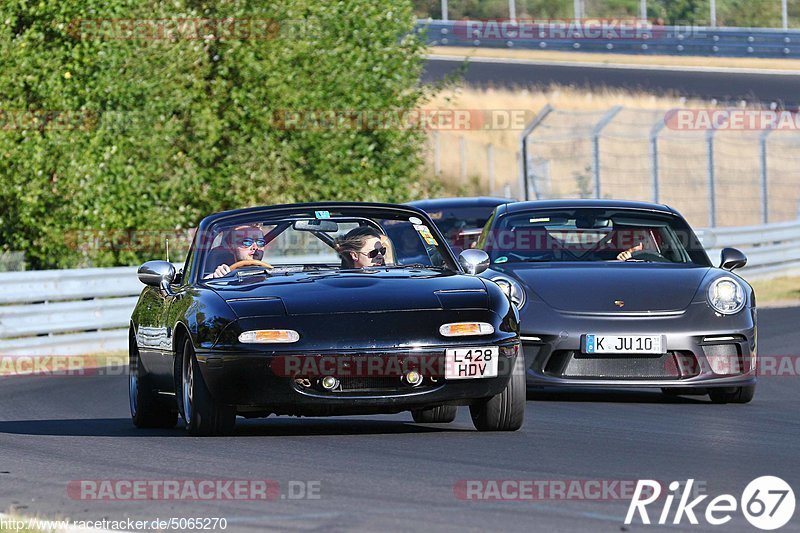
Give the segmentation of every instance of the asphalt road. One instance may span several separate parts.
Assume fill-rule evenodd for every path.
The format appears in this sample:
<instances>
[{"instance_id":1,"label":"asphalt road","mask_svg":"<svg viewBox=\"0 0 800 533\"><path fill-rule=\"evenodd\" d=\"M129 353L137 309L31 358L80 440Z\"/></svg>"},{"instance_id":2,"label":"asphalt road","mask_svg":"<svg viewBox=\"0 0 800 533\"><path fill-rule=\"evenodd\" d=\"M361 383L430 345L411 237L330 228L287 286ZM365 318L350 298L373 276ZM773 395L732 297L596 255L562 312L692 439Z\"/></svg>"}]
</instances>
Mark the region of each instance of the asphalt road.
<instances>
[{"instance_id":1,"label":"asphalt road","mask_svg":"<svg viewBox=\"0 0 800 533\"><path fill-rule=\"evenodd\" d=\"M727 492L738 498L748 481L763 475L778 475L800 492L800 414L798 410L798 377L763 377L751 405L712 405L704 398L669 399L656 392L539 392L529 398L523 431L497 434L475 432L463 407L453 425L427 426L412 424L410 415L310 419L278 418L239 422L234 438L190 438L180 430L135 430L129 421L125 375L88 377L13 377L0 379L0 510L80 520L137 518L225 517L230 531L275 529L279 530L374 531L447 530L646 531L655 526L621 526L630 500L504 501L465 501L456 497L459 480L632 480L650 478L666 482L694 478L712 497ZM291 481L319 481L319 499L275 499L271 501L104 501L73 499L67 489L72 480L176 480L209 479L267 479L277 481L285 497ZM800 308L760 310L759 351L761 355L793 355L799 342ZM724 530L755 531L738 511ZM666 526L672 530L713 530L701 519L701 526ZM799 511L784 530L800 530ZM656 520L660 506L650 514Z\"/></svg>"},{"instance_id":2,"label":"asphalt road","mask_svg":"<svg viewBox=\"0 0 800 533\"><path fill-rule=\"evenodd\" d=\"M587 65L554 65L505 62L496 59L491 61L485 60L471 60L464 75L465 82L469 85L481 87L545 87L554 84L590 89L615 88L659 94L668 93L680 96L710 99L715 98L721 102L756 101L769 103L774 102L782 107L794 109L800 105L800 75L778 75L770 73L742 72L714 72L662 69L626 68L622 69ZM446 74L454 72L464 61L429 59L422 81L431 82L442 79Z\"/></svg>"}]
</instances>

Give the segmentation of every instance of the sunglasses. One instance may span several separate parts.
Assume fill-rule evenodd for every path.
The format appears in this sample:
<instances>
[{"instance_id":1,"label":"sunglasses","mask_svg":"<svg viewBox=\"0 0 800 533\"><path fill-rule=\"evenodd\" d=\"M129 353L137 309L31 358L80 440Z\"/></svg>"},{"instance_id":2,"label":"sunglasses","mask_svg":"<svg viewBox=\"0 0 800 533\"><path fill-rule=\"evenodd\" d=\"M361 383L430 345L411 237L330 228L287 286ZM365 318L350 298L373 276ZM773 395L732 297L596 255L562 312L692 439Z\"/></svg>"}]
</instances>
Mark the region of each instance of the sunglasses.
<instances>
[{"instance_id":1,"label":"sunglasses","mask_svg":"<svg viewBox=\"0 0 800 533\"><path fill-rule=\"evenodd\" d=\"M258 239L246 238L239 241L239 245L242 247L249 248L255 243L259 248L265 247L266 243L265 239Z\"/></svg>"},{"instance_id":2,"label":"sunglasses","mask_svg":"<svg viewBox=\"0 0 800 533\"><path fill-rule=\"evenodd\" d=\"M384 256L386 255L387 249L386 247L380 247L382 248L375 249L367 253L361 252L359 251L358 253L366 256L371 259L375 258L379 255Z\"/></svg>"}]
</instances>

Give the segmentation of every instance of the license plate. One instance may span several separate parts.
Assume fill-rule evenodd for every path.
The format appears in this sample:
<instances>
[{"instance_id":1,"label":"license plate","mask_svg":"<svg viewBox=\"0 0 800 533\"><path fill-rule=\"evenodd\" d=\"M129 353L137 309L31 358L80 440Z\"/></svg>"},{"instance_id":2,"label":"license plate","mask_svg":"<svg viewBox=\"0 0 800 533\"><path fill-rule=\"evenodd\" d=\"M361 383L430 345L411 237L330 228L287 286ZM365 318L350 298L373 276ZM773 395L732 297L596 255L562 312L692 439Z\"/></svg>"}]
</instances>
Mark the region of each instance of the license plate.
<instances>
[{"instance_id":1,"label":"license plate","mask_svg":"<svg viewBox=\"0 0 800 533\"><path fill-rule=\"evenodd\" d=\"M498 373L499 347L476 347L472 348L462 348L446 349L445 379L471 379L496 377Z\"/></svg>"},{"instance_id":2,"label":"license plate","mask_svg":"<svg viewBox=\"0 0 800 533\"><path fill-rule=\"evenodd\" d=\"M584 338L583 352L589 354L615 353L622 354L661 354L666 353L666 343L663 335L610 335L588 334Z\"/></svg>"}]
</instances>

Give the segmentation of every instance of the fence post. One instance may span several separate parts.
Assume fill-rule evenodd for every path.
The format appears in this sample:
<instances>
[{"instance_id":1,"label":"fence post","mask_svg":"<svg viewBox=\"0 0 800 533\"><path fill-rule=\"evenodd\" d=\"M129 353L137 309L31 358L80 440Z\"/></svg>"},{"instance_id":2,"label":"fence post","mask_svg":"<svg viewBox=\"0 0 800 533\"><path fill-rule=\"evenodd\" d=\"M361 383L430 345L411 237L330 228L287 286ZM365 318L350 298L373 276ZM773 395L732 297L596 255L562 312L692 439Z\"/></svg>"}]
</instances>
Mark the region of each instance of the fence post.
<instances>
[{"instance_id":1,"label":"fence post","mask_svg":"<svg viewBox=\"0 0 800 533\"><path fill-rule=\"evenodd\" d=\"M515 0L510 0L508 1L509 7L509 18L512 22L516 20L516 9Z\"/></svg>"},{"instance_id":2,"label":"fence post","mask_svg":"<svg viewBox=\"0 0 800 533\"><path fill-rule=\"evenodd\" d=\"M788 15L787 0L781 0L782 23L782 29L787 31L788 27Z\"/></svg>"},{"instance_id":3,"label":"fence post","mask_svg":"<svg viewBox=\"0 0 800 533\"><path fill-rule=\"evenodd\" d=\"M643 22L647 20L647 0L640 0L640 18Z\"/></svg>"},{"instance_id":4,"label":"fence post","mask_svg":"<svg viewBox=\"0 0 800 533\"><path fill-rule=\"evenodd\" d=\"M709 227L716 227L716 209L715 186L715 172L714 149L714 137L715 129L713 124L706 134L707 148L707 163L708 183L709 205Z\"/></svg>"},{"instance_id":5,"label":"fence post","mask_svg":"<svg viewBox=\"0 0 800 533\"><path fill-rule=\"evenodd\" d=\"M489 195L492 196L494 189L495 182L494 171L494 151L492 143L488 143L486 148L487 152L488 177L489 187Z\"/></svg>"},{"instance_id":6,"label":"fence post","mask_svg":"<svg viewBox=\"0 0 800 533\"><path fill-rule=\"evenodd\" d=\"M434 148L434 175L437 177L441 175L441 157L440 134L439 130L433 132Z\"/></svg>"},{"instance_id":7,"label":"fence post","mask_svg":"<svg viewBox=\"0 0 800 533\"><path fill-rule=\"evenodd\" d=\"M448 0L441 0L441 20L444 21L448 21Z\"/></svg>"},{"instance_id":8,"label":"fence post","mask_svg":"<svg viewBox=\"0 0 800 533\"><path fill-rule=\"evenodd\" d=\"M459 137L459 143L460 165L460 177L463 183L465 183L467 178L466 157L466 142L463 135Z\"/></svg>"},{"instance_id":9,"label":"fence post","mask_svg":"<svg viewBox=\"0 0 800 533\"><path fill-rule=\"evenodd\" d=\"M652 127L650 134L650 148L651 164L652 186L652 197L654 203L659 203L660 193L659 181L658 140L659 133L666 126L666 120L662 118Z\"/></svg>"},{"instance_id":10,"label":"fence post","mask_svg":"<svg viewBox=\"0 0 800 533\"><path fill-rule=\"evenodd\" d=\"M545 106L524 129L520 136L520 192L523 197L522 200L529 200L530 198L528 183L528 137L554 109L550 104L546 104ZM536 183L533 184L535 199L539 199L538 191L536 189Z\"/></svg>"},{"instance_id":11,"label":"fence post","mask_svg":"<svg viewBox=\"0 0 800 533\"><path fill-rule=\"evenodd\" d=\"M710 26L715 28L717 26L716 15L716 1L714 0L710 0Z\"/></svg>"},{"instance_id":12,"label":"fence post","mask_svg":"<svg viewBox=\"0 0 800 533\"><path fill-rule=\"evenodd\" d=\"M593 128L592 133L592 150L593 154L592 161L592 168L594 180L594 198L600 198L601 191L600 168L599 139L603 128L622 110L622 106L615 106L608 111Z\"/></svg>"},{"instance_id":13,"label":"fence post","mask_svg":"<svg viewBox=\"0 0 800 533\"><path fill-rule=\"evenodd\" d=\"M583 0L573 0L573 14L574 12L573 19L580 19L584 17Z\"/></svg>"},{"instance_id":14,"label":"fence post","mask_svg":"<svg viewBox=\"0 0 800 533\"><path fill-rule=\"evenodd\" d=\"M760 186L762 217L762 223L766 225L769 221L768 208L768 178L767 155L767 138L772 131L772 127L767 127L759 136L760 175Z\"/></svg>"}]
</instances>

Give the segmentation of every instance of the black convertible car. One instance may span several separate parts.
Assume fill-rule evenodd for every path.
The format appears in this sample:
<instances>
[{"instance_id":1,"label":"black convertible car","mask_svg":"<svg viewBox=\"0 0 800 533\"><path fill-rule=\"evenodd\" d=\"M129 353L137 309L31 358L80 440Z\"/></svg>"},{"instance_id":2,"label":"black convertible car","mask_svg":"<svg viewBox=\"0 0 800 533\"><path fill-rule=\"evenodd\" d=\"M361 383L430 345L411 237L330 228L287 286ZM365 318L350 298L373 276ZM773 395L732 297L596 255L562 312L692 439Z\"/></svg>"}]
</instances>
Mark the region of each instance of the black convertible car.
<instances>
[{"instance_id":1,"label":"black convertible car","mask_svg":"<svg viewBox=\"0 0 800 533\"><path fill-rule=\"evenodd\" d=\"M518 312L498 285L476 276L489 265L483 251L467 250L456 259L425 212L409 206L357 203L321 203L252 208L219 213L201 221L182 272L166 261L151 261L139 267L139 279L146 284L131 318L129 398L133 423L139 427L172 427L180 413L191 435L227 434L233 430L236 416L301 415L311 416L411 412L416 422L452 422L458 405L468 405L477 430L516 430L524 423L525 379L519 339Z\"/></svg>"},{"instance_id":2,"label":"black convertible car","mask_svg":"<svg viewBox=\"0 0 800 533\"><path fill-rule=\"evenodd\" d=\"M481 275L498 282L519 308L528 385L595 387L661 387L665 394L709 394L713 402L748 402L754 397L756 377L756 311L754 290L731 270L746 264L746 257L736 249L724 248L719 267L714 267L692 229L678 213L667 206L645 203L604 200L562 200L516 203L499 207L484 229L477 246L490 254L492 266Z\"/></svg>"}]
</instances>

